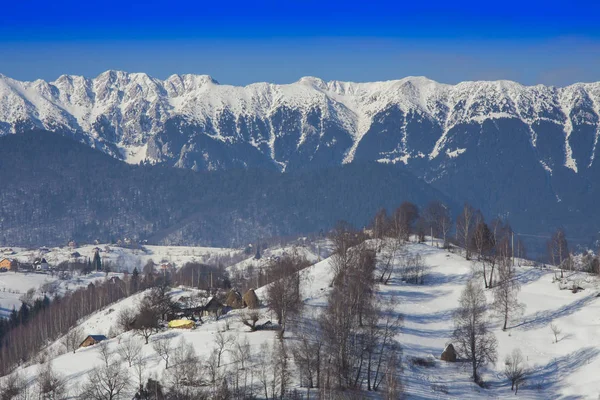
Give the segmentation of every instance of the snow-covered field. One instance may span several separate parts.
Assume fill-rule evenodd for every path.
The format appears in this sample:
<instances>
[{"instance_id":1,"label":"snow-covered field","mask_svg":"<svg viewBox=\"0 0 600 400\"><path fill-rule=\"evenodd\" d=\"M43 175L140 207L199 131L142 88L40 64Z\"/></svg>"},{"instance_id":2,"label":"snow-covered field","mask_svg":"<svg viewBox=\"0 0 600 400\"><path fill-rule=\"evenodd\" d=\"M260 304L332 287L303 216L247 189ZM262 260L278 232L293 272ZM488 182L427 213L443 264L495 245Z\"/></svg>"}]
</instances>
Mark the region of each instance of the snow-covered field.
<instances>
[{"instance_id":1,"label":"snow-covered field","mask_svg":"<svg viewBox=\"0 0 600 400\"><path fill-rule=\"evenodd\" d=\"M429 245L412 243L407 248L407 252L421 255L429 268L424 285L405 284L396 274L388 285L378 286L378 294L383 300L394 296L398 301L395 311L405 316L403 326L396 338L403 347L403 383L408 399L466 398L585 399L597 399L600 392L600 303L598 296L598 282L593 278L581 275L576 278L586 290L576 293L560 289L553 281L554 271L525 265L517 268L522 288L518 298L526 307L522 316L504 332L497 321L492 321L493 331L498 341L498 362L483 369L483 377L490 387L484 390L471 381L469 366L461 363L447 363L439 360L440 354L450 340L453 328L452 312L456 309L461 292L472 274L472 263L461 256ZM164 332L155 336L175 335L193 344L197 353L205 360L213 348L215 335L225 327L225 320L229 321L229 334L234 334L239 340L248 339L254 354L258 354L261 343L274 341L274 333L269 331L250 332L240 323L233 312L220 321L209 320L195 330ZM326 304L331 279L330 258L315 264L303 271L302 292L308 312L319 310ZM86 380L86 373L100 363L97 348L92 347L56 357L53 362L55 369L67 377L69 384L74 387ZM520 349L528 365L533 371L517 396L511 392L510 385L502 375L505 356L516 348ZM81 324L87 334L106 334L115 321L115 316L121 308L134 306L136 297L123 300L93 315ZM144 349L144 356L149 362L146 377L162 378L164 363L148 344ZM415 366L409 361L414 357L430 358L435 363L430 367ZM551 321L562 329L559 342L555 343L550 327ZM110 346L113 350L131 333L127 333L110 340ZM22 369L28 377L33 378L37 370L37 365ZM294 327L290 326L286 336L290 341L294 339ZM269 318L269 312L263 308L263 321ZM258 297L264 297L264 288L257 290ZM490 302L492 293L487 293ZM144 340L135 336L133 340Z\"/></svg>"},{"instance_id":2,"label":"snow-covered field","mask_svg":"<svg viewBox=\"0 0 600 400\"><path fill-rule=\"evenodd\" d=\"M241 249L182 246L158 246L148 245L141 249L132 249L104 244L94 245L86 245L74 248L64 247L41 249L10 248L0 249L0 259L11 258L23 263L32 264L37 258L45 258L52 268L63 262L77 260L86 262L88 258L92 260L96 248L100 248L100 255L103 263L108 263L117 270L131 272L136 268L141 272L144 265L151 260L156 264L168 263L178 269L189 262L216 264L226 259L233 260L234 264L226 267L232 276L239 274L245 275L253 268L264 268L275 257L295 253L313 263L331 254L331 244L325 239L312 243L300 239L298 243L275 246L263 250L261 260L254 259L254 251L246 255ZM18 309L21 304L20 298L30 289L35 288L37 297L43 295L45 285L53 284L55 292L61 294L96 281L116 276L123 277L121 272L111 273L107 276L103 273L80 276L76 273L71 279L59 280L57 275L48 273L24 272L0 272L0 316L7 316L14 307ZM79 258L72 257L73 253L79 253Z\"/></svg>"},{"instance_id":3,"label":"snow-covered field","mask_svg":"<svg viewBox=\"0 0 600 400\"><path fill-rule=\"evenodd\" d=\"M5 257L15 259L22 263L33 263L36 258L45 258L51 267L66 261L84 261L93 259L95 248L99 248L102 261L110 263L120 271L126 271L130 272L136 267L140 270L150 259L155 263L167 262L177 267L183 266L186 262L212 263L217 261L219 257L233 256L240 253L240 249L182 246L159 246L147 245L140 249L133 249L105 244L85 245L78 247L57 247L44 249L34 249L12 248L12 252L5 249L0 250L0 260ZM79 253L79 257L74 257L72 253Z\"/></svg>"}]
</instances>

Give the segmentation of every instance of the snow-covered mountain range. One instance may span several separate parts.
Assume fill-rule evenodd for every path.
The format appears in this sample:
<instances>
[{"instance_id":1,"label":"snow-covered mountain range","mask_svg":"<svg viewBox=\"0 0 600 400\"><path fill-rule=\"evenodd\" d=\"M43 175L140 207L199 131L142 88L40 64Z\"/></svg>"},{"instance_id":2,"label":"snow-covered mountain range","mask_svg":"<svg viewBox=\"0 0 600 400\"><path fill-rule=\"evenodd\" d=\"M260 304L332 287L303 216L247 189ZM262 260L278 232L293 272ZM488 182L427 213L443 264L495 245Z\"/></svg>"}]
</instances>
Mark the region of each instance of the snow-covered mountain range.
<instances>
[{"instance_id":1,"label":"snow-covered mountain range","mask_svg":"<svg viewBox=\"0 0 600 400\"><path fill-rule=\"evenodd\" d=\"M108 71L93 79L64 75L53 81L22 82L0 75L0 134L14 133L33 126L70 135L125 161L136 163L143 160L199 170L223 169L233 167L270 166L282 170L346 163L359 159L407 164L458 158L477 149L466 145L462 132L465 126L482 126L486 121L511 120L520 122L523 139L535 155L536 163L550 174L557 168L564 167L574 172L589 168L594 164L600 132L600 83L577 84L562 88L542 86L524 86L511 81L465 82L454 85L441 84L423 77L410 77L394 81L367 83L325 82L317 78L305 77L294 83L285 85L258 83L242 87L221 85L207 75L173 75L163 81L141 73Z\"/></svg>"},{"instance_id":2,"label":"snow-covered mountain range","mask_svg":"<svg viewBox=\"0 0 600 400\"><path fill-rule=\"evenodd\" d=\"M583 244L597 240L600 217L596 204L600 191L600 166L598 141L600 134L600 83L577 84L566 87L524 86L511 81L465 82L454 85L441 84L423 77L410 77L395 81L367 83L328 82L308 77L287 85L258 83L242 87L219 84L208 76L174 75L163 81L144 74L108 71L93 79L65 75L52 82L20 82L0 75L0 136L23 132L38 128L66 136L132 164L144 162L200 171L254 169L305 174L303 182L319 181L319 185L291 186L290 198L298 198L318 188L333 188L324 180L324 169L341 168L344 180L336 185L341 197L359 190L353 186L359 181L346 166L360 167L366 162L378 162L383 169L367 179L382 190L370 197L371 207L396 205L415 193L434 192L458 205L468 201L489 217L508 217L517 231L544 236L560 225ZM221 189L235 200L247 197L248 193L231 193L240 183ZM135 227L145 226L143 236L154 232L153 221L140 219ZM403 181L404 189L381 191L393 182ZM90 166L78 165L79 171L100 176L106 171L89 171ZM308 212L297 217L312 222L318 217ZM56 160L55 170L64 172L67 167ZM15 229L22 230L22 220L15 220ZM193 234L191 243L206 237ZM338 208L355 200L339 201ZM325 210L321 199L315 209ZM214 204L216 216L224 211ZM6 150L8 157L16 157L13 150ZM57 147L50 157L60 157ZM357 224L367 223L354 215ZM39 182L29 182L35 190ZM169 189L181 193L183 187ZM202 193L216 188L203 187ZM21 145L31 146L26 138ZM156 175L154 180L164 182Z\"/></svg>"}]
</instances>

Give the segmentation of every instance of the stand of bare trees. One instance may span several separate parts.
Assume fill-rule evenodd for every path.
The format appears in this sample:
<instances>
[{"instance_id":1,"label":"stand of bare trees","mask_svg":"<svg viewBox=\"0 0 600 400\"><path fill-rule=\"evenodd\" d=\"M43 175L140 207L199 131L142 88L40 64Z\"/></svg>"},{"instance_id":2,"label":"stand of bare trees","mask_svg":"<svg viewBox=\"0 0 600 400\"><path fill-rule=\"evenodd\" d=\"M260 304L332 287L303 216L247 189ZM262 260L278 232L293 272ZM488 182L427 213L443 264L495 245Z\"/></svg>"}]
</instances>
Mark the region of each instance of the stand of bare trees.
<instances>
[{"instance_id":1,"label":"stand of bare trees","mask_svg":"<svg viewBox=\"0 0 600 400\"><path fill-rule=\"evenodd\" d=\"M558 228L553 234L551 238L547 243L548 254L550 261L553 265L558 266L560 269L561 278L564 278L564 269L569 269L571 265L571 259L568 246L568 243L564 229Z\"/></svg>"},{"instance_id":2,"label":"stand of bare trees","mask_svg":"<svg viewBox=\"0 0 600 400\"><path fill-rule=\"evenodd\" d=\"M305 335L294 350L295 359L302 365L303 374L307 377L306 382L310 385L318 384L321 398L335 398L337 391L346 389L359 390L366 384L368 390L377 391L388 375L398 372L391 367L390 360L399 356L399 349L393 339L394 334L402 320L390 309L381 309L381 300L374 297L375 275L375 251L359 245L350 250L355 253L351 262L344 271L333 270L338 274L334 280L335 284L329 298L328 305L320 317L318 331L319 339L312 338L310 343Z\"/></svg>"},{"instance_id":3,"label":"stand of bare trees","mask_svg":"<svg viewBox=\"0 0 600 400\"><path fill-rule=\"evenodd\" d=\"M268 268L269 274L274 280L267 288L267 301L270 309L275 313L280 330L278 331L282 339L286 329L287 322L301 311L302 303L300 288L300 271L310 264L304 259L294 254L284 256L271 263Z\"/></svg>"},{"instance_id":4,"label":"stand of bare trees","mask_svg":"<svg viewBox=\"0 0 600 400\"><path fill-rule=\"evenodd\" d=\"M109 350L106 342L100 342L106 344L98 346L99 352L99 357L102 361L101 365L92 369L88 376L88 380L83 386L79 398L88 400L115 400L122 399L127 392L131 385L129 372L121 365L122 361L119 356Z\"/></svg>"},{"instance_id":5,"label":"stand of bare trees","mask_svg":"<svg viewBox=\"0 0 600 400\"><path fill-rule=\"evenodd\" d=\"M449 244L448 241L448 235L452 227L452 220L449 208L440 201L433 201L427 205L424 211L424 217L428 225L433 237L443 238L443 247L447 248Z\"/></svg>"},{"instance_id":6,"label":"stand of bare trees","mask_svg":"<svg viewBox=\"0 0 600 400\"><path fill-rule=\"evenodd\" d=\"M406 255L401 258L401 273L402 279L409 283L420 285L424 284L425 276L427 271L427 267L424 262L420 254L415 254L414 256L410 256Z\"/></svg>"},{"instance_id":7,"label":"stand of bare trees","mask_svg":"<svg viewBox=\"0 0 600 400\"><path fill-rule=\"evenodd\" d=\"M40 309L34 315L18 324L16 324L5 334L0 343L0 374L6 374L15 366L28 360L36 354L42 346L49 342L59 339L63 335L68 333L78 320L127 296L126 290L119 284L112 281L96 284L91 284L87 287L70 292L62 297L57 297ZM68 350L73 351L81 342L77 343L80 337L73 332L70 337L65 339L68 343Z\"/></svg>"}]
</instances>

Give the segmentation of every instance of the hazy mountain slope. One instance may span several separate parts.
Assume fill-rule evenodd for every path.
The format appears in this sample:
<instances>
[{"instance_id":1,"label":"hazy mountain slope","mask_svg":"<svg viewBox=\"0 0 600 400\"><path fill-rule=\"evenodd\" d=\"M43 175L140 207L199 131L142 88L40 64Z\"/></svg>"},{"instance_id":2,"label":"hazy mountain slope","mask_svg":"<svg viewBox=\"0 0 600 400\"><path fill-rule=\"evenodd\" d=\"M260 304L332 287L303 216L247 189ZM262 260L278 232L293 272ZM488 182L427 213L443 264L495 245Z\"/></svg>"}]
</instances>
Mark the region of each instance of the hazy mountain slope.
<instances>
[{"instance_id":1,"label":"hazy mountain slope","mask_svg":"<svg viewBox=\"0 0 600 400\"><path fill-rule=\"evenodd\" d=\"M369 163L282 174L275 171L250 169L205 173L159 166L135 166L124 163L74 141L46 132L29 132L0 138L0 245L51 245L64 244L71 239L86 242L96 239L108 241L123 237L150 238L153 243L176 244L233 245L246 244L265 237L314 232L332 227L338 219L347 219L359 226L366 224L380 206L391 208L406 200L422 204L440 198L452 205L452 201L399 166L389 166Z\"/></svg>"}]
</instances>

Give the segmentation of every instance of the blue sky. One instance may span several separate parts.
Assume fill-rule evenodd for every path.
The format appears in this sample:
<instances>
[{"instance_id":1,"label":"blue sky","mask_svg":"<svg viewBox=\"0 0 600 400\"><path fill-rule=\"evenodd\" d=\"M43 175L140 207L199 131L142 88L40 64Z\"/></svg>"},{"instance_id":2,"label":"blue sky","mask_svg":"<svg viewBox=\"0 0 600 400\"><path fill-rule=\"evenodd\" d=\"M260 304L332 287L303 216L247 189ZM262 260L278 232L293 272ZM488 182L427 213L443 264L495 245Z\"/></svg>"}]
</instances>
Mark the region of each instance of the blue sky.
<instances>
[{"instance_id":1,"label":"blue sky","mask_svg":"<svg viewBox=\"0 0 600 400\"><path fill-rule=\"evenodd\" d=\"M490 79L511 79L527 84L543 84L563 85L581 81L600 81L600 4L583 1L548 1L458 2L414 1L407 5L399 1L328 2L324 1L260 1L248 2L226 1L120 1L110 0L99 2L66 1L6 0L0 16L0 73L22 80L47 79L52 80L64 73L92 77L108 69L145 72L162 79L174 73L209 74L222 83L241 85L259 81L287 83L308 75L329 79L361 81L395 79L410 75L423 75L442 82L453 83L465 80Z\"/></svg>"}]
</instances>

